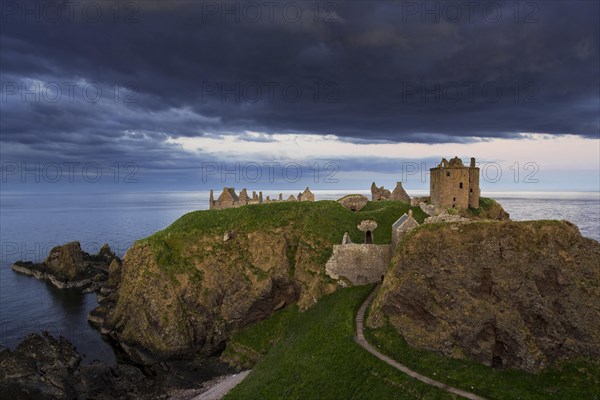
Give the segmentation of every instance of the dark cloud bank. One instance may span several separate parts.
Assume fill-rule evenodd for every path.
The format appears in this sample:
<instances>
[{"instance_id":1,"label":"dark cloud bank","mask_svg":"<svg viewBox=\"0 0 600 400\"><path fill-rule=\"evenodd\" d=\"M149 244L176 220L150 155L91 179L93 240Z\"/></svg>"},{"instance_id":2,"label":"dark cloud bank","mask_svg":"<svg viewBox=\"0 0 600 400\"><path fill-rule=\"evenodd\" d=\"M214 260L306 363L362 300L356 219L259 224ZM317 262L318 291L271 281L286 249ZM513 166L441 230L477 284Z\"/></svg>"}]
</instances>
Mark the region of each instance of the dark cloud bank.
<instances>
[{"instance_id":1,"label":"dark cloud bank","mask_svg":"<svg viewBox=\"0 0 600 400\"><path fill-rule=\"evenodd\" d=\"M575 134L596 139L599 134L599 50L600 5L597 1L563 2L417 2L395 1L363 2L266 2L134 1L115 6L115 2L5 1L2 5L1 44L2 108L0 125L3 161L63 161L134 162L156 171L195 168L199 160L164 142L167 137L233 134L249 130L271 133L334 134L348 140L438 143L470 141L474 138L515 137L520 133Z\"/></svg>"}]
</instances>

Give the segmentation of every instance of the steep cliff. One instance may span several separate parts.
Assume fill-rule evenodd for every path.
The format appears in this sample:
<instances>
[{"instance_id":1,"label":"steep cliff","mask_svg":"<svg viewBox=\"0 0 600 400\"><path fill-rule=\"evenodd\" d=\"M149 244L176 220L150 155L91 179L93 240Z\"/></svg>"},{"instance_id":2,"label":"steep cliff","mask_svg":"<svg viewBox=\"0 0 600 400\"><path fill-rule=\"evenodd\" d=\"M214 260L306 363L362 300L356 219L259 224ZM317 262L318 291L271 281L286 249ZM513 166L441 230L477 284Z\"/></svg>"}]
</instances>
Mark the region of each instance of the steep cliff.
<instances>
[{"instance_id":1,"label":"steep cliff","mask_svg":"<svg viewBox=\"0 0 600 400\"><path fill-rule=\"evenodd\" d=\"M536 371L559 359L577 356L600 357L600 243L583 237L574 225L563 221L507 222L509 221L459 224L431 224L415 229L401 244L372 307L368 322L369 326L376 327L389 321L410 345L457 358L471 358L484 364Z\"/></svg>"},{"instance_id":2,"label":"steep cliff","mask_svg":"<svg viewBox=\"0 0 600 400\"><path fill-rule=\"evenodd\" d=\"M375 243L389 243L392 223L410 207L405 203L389 202L368 205L360 212L353 212L332 201L280 203L247 206L235 209L202 211L187 214L166 229L134 244L125 255L121 269L119 289L108 298L94 315L104 332L118 340L132 357L142 362L151 362L151 356L174 357L192 354L209 355L221 351L231 331L267 317L276 310L296 301L301 308L311 307L321 297L336 290L338 284L325 274L325 264L331 253L333 244L341 242L344 232L348 231L356 242L364 240L355 225L366 219L376 220L383 228L375 232ZM414 214L422 221L425 215L418 208Z\"/></svg>"}]
</instances>

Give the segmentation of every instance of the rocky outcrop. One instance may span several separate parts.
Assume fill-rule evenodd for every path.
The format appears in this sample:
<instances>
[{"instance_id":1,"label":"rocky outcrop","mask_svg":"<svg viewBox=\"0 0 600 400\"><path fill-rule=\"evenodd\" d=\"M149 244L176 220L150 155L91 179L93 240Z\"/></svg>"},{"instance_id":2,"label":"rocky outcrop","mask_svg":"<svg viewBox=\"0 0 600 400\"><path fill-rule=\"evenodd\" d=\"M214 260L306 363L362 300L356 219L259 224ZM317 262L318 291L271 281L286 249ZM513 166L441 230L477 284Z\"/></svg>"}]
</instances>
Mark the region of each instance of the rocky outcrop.
<instances>
[{"instance_id":1,"label":"rocky outcrop","mask_svg":"<svg viewBox=\"0 0 600 400\"><path fill-rule=\"evenodd\" d=\"M160 387L154 387L153 382L145 376L139 368L129 365L109 366L98 361L88 365L81 365L81 358L74 346L63 337L55 338L46 333L40 334L30 334L14 351L3 348L0 352L0 397L15 400L38 399L44 400L89 399L107 400L118 399L146 399L155 398L160 392Z\"/></svg>"},{"instance_id":2,"label":"rocky outcrop","mask_svg":"<svg viewBox=\"0 0 600 400\"><path fill-rule=\"evenodd\" d=\"M462 223L469 222L470 220L466 218L459 215L453 215L445 213L429 217L427 217L424 221L425 224L436 223L447 222L458 223Z\"/></svg>"},{"instance_id":3,"label":"rocky outcrop","mask_svg":"<svg viewBox=\"0 0 600 400\"><path fill-rule=\"evenodd\" d=\"M575 225L562 221L496 222L485 221L466 224L447 224L425 225L414 230L399 249L375 301L368 322L371 327L381 326L387 319L412 346L435 351L449 357L473 359L486 365L536 371L560 359L581 356L599 357L600 350L600 243L581 236Z\"/></svg>"},{"instance_id":4,"label":"rocky outcrop","mask_svg":"<svg viewBox=\"0 0 600 400\"><path fill-rule=\"evenodd\" d=\"M342 197L337 201L344 207L353 211L359 211L367 205L368 201L368 197L358 194L353 194Z\"/></svg>"},{"instance_id":5,"label":"rocky outcrop","mask_svg":"<svg viewBox=\"0 0 600 400\"><path fill-rule=\"evenodd\" d=\"M467 218L472 219L480 220L484 219L505 221L510 220L510 216L508 212L505 211L501 204L492 199L481 197L480 200L480 207L477 209L473 209L469 208L460 210L460 215Z\"/></svg>"},{"instance_id":6,"label":"rocky outcrop","mask_svg":"<svg viewBox=\"0 0 600 400\"><path fill-rule=\"evenodd\" d=\"M191 355L210 356L222 351L230 332L265 318L276 310L299 300L301 305L310 304L323 294L334 290L334 283L325 284L313 275L323 268L316 264L314 248L303 243L294 248L294 241L283 230L271 232L259 231L233 235L224 243L221 235L199 237L186 251L184 259L193 260L192 269L171 275L157 263L161 256L150 243L136 243L127 253L123 261L119 289L102 298L101 306L90 314L89 320L120 345L131 359L142 364L152 364L163 359L185 358ZM290 262L294 262L295 274L290 274ZM309 285L304 287L304 299L301 296L302 281Z\"/></svg>"},{"instance_id":7,"label":"rocky outcrop","mask_svg":"<svg viewBox=\"0 0 600 400\"><path fill-rule=\"evenodd\" d=\"M44 262L37 263L18 261L11 267L14 271L32 276L38 279L46 279L58 288L75 288L90 291L98 290L107 279L109 267L113 261L119 263L120 261L107 244L103 245L97 255L91 255L82 250L79 242L75 241L61 246L57 246L52 249Z\"/></svg>"}]
</instances>

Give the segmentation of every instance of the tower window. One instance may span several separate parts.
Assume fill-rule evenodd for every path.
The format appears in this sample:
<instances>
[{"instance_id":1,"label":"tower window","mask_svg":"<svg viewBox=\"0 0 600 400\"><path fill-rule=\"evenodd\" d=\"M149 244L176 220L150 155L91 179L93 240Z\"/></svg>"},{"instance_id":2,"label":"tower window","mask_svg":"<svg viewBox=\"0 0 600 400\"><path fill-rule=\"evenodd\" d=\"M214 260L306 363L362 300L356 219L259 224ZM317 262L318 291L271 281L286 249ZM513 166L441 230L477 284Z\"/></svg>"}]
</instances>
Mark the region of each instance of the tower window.
<instances>
[{"instance_id":1,"label":"tower window","mask_svg":"<svg viewBox=\"0 0 600 400\"><path fill-rule=\"evenodd\" d=\"M471 193L473 193L473 189L471 187L470 192Z\"/></svg>"},{"instance_id":2,"label":"tower window","mask_svg":"<svg viewBox=\"0 0 600 400\"><path fill-rule=\"evenodd\" d=\"M463 182L460 182L460 186L459 184L461 190L462 188L463 190Z\"/></svg>"},{"instance_id":3,"label":"tower window","mask_svg":"<svg viewBox=\"0 0 600 400\"><path fill-rule=\"evenodd\" d=\"M454 196L453 201L456 201L456 198Z\"/></svg>"},{"instance_id":4,"label":"tower window","mask_svg":"<svg viewBox=\"0 0 600 400\"><path fill-rule=\"evenodd\" d=\"M447 177L450 177L450 172L449 171L446 173Z\"/></svg>"}]
</instances>

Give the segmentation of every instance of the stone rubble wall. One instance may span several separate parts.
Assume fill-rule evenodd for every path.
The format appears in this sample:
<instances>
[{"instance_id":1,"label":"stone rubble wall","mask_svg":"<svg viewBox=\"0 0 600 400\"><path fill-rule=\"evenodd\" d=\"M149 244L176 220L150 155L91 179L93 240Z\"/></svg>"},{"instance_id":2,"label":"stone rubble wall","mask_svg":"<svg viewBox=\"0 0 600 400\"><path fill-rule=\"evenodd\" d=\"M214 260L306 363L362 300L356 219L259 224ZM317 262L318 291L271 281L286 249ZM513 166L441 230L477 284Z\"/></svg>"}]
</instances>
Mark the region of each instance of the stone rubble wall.
<instances>
[{"instance_id":1,"label":"stone rubble wall","mask_svg":"<svg viewBox=\"0 0 600 400\"><path fill-rule=\"evenodd\" d=\"M334 245L332 257L328 261L326 265L326 273L334 279L340 279L345 278L353 284L358 285L380 282L382 277L386 273L390 259L390 245L360 244L345 244L343 245Z\"/></svg>"}]
</instances>

